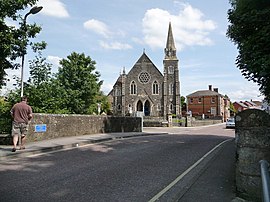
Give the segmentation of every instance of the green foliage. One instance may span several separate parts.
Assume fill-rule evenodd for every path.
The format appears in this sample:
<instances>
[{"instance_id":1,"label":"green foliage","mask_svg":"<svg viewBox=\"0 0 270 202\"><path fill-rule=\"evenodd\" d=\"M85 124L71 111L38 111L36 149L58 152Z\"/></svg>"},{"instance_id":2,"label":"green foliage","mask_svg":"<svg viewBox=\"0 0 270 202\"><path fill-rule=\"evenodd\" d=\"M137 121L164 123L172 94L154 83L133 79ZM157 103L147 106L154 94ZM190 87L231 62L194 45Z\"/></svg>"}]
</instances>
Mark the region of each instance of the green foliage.
<instances>
[{"instance_id":1,"label":"green foliage","mask_svg":"<svg viewBox=\"0 0 270 202\"><path fill-rule=\"evenodd\" d=\"M35 38L36 34L40 32L41 28L35 24L23 26L23 19L22 15L18 14L18 12L23 10L34 5L38 0L0 0L0 90L4 86L6 81L5 78L6 74L4 70L9 69L19 68L19 64L16 61L16 59L26 53L26 46L28 42L29 38ZM21 26L17 28L14 26L10 26L5 23L7 18L11 21L18 22Z\"/></svg>"},{"instance_id":2,"label":"green foliage","mask_svg":"<svg viewBox=\"0 0 270 202\"><path fill-rule=\"evenodd\" d=\"M61 68L60 68L58 73L56 77L58 81L65 90L64 99L64 104L65 108L69 110L72 113L81 114L85 114L93 111L93 104L96 108L96 98L99 94L101 85L102 85L102 81L98 81L100 76L99 72L95 71L95 62L88 56L83 55L85 54L79 54L74 52L66 58L60 61Z\"/></svg>"},{"instance_id":3,"label":"green foliage","mask_svg":"<svg viewBox=\"0 0 270 202\"><path fill-rule=\"evenodd\" d=\"M3 133L10 133L11 129L11 117L10 112L12 105L2 97L0 97L0 134Z\"/></svg>"},{"instance_id":4,"label":"green foliage","mask_svg":"<svg viewBox=\"0 0 270 202\"><path fill-rule=\"evenodd\" d=\"M239 54L236 60L236 64L239 69L244 77L249 80L257 83L260 87L260 92L265 96L268 101L270 101L270 24L268 19L270 19L270 0L259 0L255 1L251 0L231 0L232 9L228 10L228 17L230 24L227 31L227 35L237 46L239 50Z\"/></svg>"},{"instance_id":5,"label":"green foliage","mask_svg":"<svg viewBox=\"0 0 270 202\"><path fill-rule=\"evenodd\" d=\"M95 72L95 61L92 61L90 57L83 54L73 53L65 59L61 60L60 63L62 66L59 71L55 76L52 76L51 71L51 64L47 63L45 58L43 58L41 52L46 46L40 44L36 44L34 52L39 53L34 59L30 61L30 77L24 85L24 93L28 98L28 104L33 107L33 112L38 113L72 114L97 114L97 104L101 103L101 113L103 112L108 113L110 107L107 98L100 90L102 81L99 81L100 74ZM9 98L9 102L13 104L19 101L20 93L20 89L15 90L10 92L8 96Z\"/></svg>"}]
</instances>

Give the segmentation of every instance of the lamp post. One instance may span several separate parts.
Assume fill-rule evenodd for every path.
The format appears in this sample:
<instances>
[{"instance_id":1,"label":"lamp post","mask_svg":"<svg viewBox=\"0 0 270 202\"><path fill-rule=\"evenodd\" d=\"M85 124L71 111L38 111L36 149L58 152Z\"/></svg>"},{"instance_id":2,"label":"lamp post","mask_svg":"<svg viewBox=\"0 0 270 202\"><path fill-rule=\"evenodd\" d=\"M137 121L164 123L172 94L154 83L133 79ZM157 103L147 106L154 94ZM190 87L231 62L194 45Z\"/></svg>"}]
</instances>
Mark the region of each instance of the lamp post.
<instances>
[{"instance_id":1,"label":"lamp post","mask_svg":"<svg viewBox=\"0 0 270 202\"><path fill-rule=\"evenodd\" d=\"M23 40L27 39L26 38L26 30L27 32L26 25L26 20L28 16L28 15L32 14L36 14L36 13L40 12L43 7L41 6L39 7L35 6L24 16L23 23L23 28L25 32L23 36ZM23 97L23 81L24 65L24 58L25 54L24 51L22 55L21 68L21 97ZM27 46L23 47L26 48L26 47Z\"/></svg>"}]
</instances>

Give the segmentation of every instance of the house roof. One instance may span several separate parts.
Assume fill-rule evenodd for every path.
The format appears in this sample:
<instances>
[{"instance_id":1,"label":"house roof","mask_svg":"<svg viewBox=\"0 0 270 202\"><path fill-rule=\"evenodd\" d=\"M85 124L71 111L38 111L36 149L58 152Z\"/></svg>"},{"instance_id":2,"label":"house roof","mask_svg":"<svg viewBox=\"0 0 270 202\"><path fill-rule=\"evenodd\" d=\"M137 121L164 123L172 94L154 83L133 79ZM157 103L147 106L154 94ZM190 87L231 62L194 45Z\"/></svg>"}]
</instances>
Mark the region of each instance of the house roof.
<instances>
[{"instance_id":1,"label":"house roof","mask_svg":"<svg viewBox=\"0 0 270 202\"><path fill-rule=\"evenodd\" d=\"M215 91L207 90L200 90L198 91L197 91L186 96L189 97L193 97L208 96L224 96Z\"/></svg>"},{"instance_id":2,"label":"house roof","mask_svg":"<svg viewBox=\"0 0 270 202\"><path fill-rule=\"evenodd\" d=\"M232 104L236 104L235 103L239 105L244 108L248 108L249 107L242 102L235 102Z\"/></svg>"}]
</instances>

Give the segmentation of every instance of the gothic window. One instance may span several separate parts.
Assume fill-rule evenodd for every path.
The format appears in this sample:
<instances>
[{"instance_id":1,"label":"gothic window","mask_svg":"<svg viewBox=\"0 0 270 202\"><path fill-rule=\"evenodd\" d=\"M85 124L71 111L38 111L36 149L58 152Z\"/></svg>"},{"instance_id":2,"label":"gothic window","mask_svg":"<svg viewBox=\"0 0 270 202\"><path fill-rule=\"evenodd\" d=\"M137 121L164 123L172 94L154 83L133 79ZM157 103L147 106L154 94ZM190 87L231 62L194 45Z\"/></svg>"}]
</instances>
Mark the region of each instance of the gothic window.
<instances>
[{"instance_id":1,"label":"gothic window","mask_svg":"<svg viewBox=\"0 0 270 202\"><path fill-rule=\"evenodd\" d=\"M115 90L115 96L121 96L121 89L118 87L116 87Z\"/></svg>"},{"instance_id":2,"label":"gothic window","mask_svg":"<svg viewBox=\"0 0 270 202\"><path fill-rule=\"evenodd\" d=\"M193 98L190 98L190 104L193 104Z\"/></svg>"},{"instance_id":3,"label":"gothic window","mask_svg":"<svg viewBox=\"0 0 270 202\"><path fill-rule=\"evenodd\" d=\"M121 111L121 105L119 103L117 106L118 111Z\"/></svg>"},{"instance_id":4,"label":"gothic window","mask_svg":"<svg viewBox=\"0 0 270 202\"><path fill-rule=\"evenodd\" d=\"M169 108L170 112L173 112L173 104L170 104Z\"/></svg>"},{"instance_id":5,"label":"gothic window","mask_svg":"<svg viewBox=\"0 0 270 202\"><path fill-rule=\"evenodd\" d=\"M202 102L202 98L198 98L198 103L201 103Z\"/></svg>"},{"instance_id":6,"label":"gothic window","mask_svg":"<svg viewBox=\"0 0 270 202\"><path fill-rule=\"evenodd\" d=\"M153 82L152 91L153 96L154 95L158 95L159 93L159 86L157 81L155 81Z\"/></svg>"},{"instance_id":7,"label":"gothic window","mask_svg":"<svg viewBox=\"0 0 270 202\"><path fill-rule=\"evenodd\" d=\"M173 95L174 87L173 83L170 83L169 86L169 95Z\"/></svg>"},{"instance_id":8,"label":"gothic window","mask_svg":"<svg viewBox=\"0 0 270 202\"><path fill-rule=\"evenodd\" d=\"M130 85L130 94L132 95L136 95L137 93L137 87L135 81L132 81Z\"/></svg>"},{"instance_id":9,"label":"gothic window","mask_svg":"<svg viewBox=\"0 0 270 202\"><path fill-rule=\"evenodd\" d=\"M143 71L143 72L140 73L138 77L139 81L144 84L148 83L150 80L150 76L148 72Z\"/></svg>"},{"instance_id":10,"label":"gothic window","mask_svg":"<svg viewBox=\"0 0 270 202\"><path fill-rule=\"evenodd\" d=\"M158 105L155 107L157 107L157 111L161 111L161 107L160 104L156 104Z\"/></svg>"},{"instance_id":11,"label":"gothic window","mask_svg":"<svg viewBox=\"0 0 270 202\"><path fill-rule=\"evenodd\" d=\"M211 99L211 103L215 103L215 97L212 97Z\"/></svg>"},{"instance_id":12,"label":"gothic window","mask_svg":"<svg viewBox=\"0 0 270 202\"><path fill-rule=\"evenodd\" d=\"M169 66L168 69L168 74L174 74L174 67L173 66Z\"/></svg>"}]
</instances>

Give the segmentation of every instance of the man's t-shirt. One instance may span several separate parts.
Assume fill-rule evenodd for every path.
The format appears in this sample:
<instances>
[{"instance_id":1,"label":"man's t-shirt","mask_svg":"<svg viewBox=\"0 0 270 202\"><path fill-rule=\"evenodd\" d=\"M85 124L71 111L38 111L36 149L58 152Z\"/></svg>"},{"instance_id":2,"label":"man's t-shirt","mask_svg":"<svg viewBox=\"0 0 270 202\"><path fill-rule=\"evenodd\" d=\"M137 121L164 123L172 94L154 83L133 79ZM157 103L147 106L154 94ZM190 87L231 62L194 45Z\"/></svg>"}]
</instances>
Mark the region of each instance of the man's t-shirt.
<instances>
[{"instance_id":1,"label":"man's t-shirt","mask_svg":"<svg viewBox=\"0 0 270 202\"><path fill-rule=\"evenodd\" d=\"M31 119L32 113L32 108L28 105L27 105L25 101L23 101L21 102L16 104L12 107L11 112L13 115L13 120L17 123L29 123L27 122Z\"/></svg>"}]
</instances>

